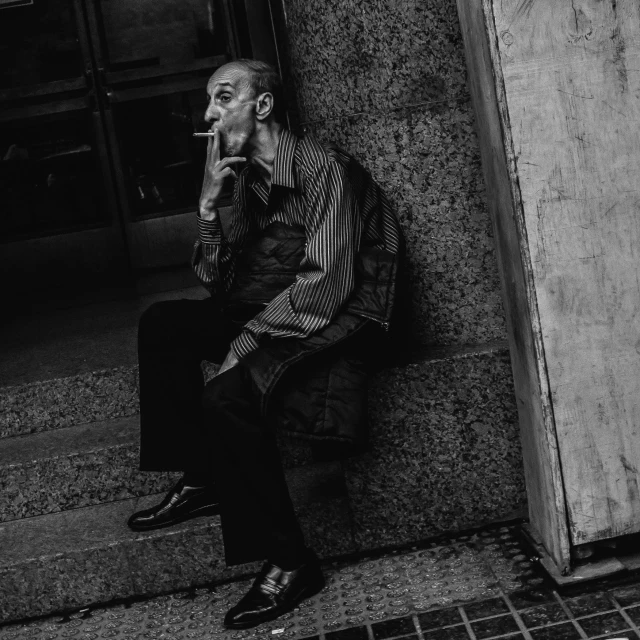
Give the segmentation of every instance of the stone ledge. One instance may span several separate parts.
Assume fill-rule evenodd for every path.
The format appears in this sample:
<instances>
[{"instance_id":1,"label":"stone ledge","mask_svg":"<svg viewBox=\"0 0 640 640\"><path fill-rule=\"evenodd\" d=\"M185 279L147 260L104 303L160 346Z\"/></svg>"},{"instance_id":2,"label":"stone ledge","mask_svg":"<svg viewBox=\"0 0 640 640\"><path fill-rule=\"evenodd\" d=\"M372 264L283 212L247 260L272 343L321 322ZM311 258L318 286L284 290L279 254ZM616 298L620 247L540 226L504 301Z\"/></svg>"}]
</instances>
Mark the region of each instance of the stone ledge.
<instances>
[{"instance_id":1,"label":"stone ledge","mask_svg":"<svg viewBox=\"0 0 640 640\"><path fill-rule=\"evenodd\" d=\"M0 439L136 415L139 411L138 398L138 367L133 365L13 386L0 387ZM414 348L398 356L397 366L437 359L449 360L464 357L471 353L506 351L506 343L502 341L480 346L433 346L417 344ZM210 363L202 363L207 378L211 377L218 366Z\"/></svg>"},{"instance_id":2,"label":"stone ledge","mask_svg":"<svg viewBox=\"0 0 640 640\"><path fill-rule=\"evenodd\" d=\"M410 543L447 531L460 530L502 517L525 506L526 500L518 420L508 350L498 348L492 351L462 354L452 358L433 357L416 363L381 371L375 378L370 395L371 428L369 453L345 462L347 485L358 549Z\"/></svg>"}]
</instances>

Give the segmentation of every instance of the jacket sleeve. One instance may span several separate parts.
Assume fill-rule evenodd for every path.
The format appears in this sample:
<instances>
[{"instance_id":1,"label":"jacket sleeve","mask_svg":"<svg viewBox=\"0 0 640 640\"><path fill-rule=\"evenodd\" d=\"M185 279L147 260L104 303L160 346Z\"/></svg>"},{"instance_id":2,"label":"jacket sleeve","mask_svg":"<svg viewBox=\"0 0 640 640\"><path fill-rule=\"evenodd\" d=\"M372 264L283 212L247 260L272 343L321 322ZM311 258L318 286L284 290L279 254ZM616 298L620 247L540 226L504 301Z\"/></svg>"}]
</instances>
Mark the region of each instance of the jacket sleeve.
<instances>
[{"instance_id":1,"label":"jacket sleeve","mask_svg":"<svg viewBox=\"0 0 640 640\"><path fill-rule=\"evenodd\" d=\"M309 179L305 188L307 247L295 282L272 300L263 311L250 321L232 344L232 348L239 359L257 348L260 336L305 338L328 325L341 307L349 297L354 287L354 261L360 236L360 223L355 199L344 169L335 162L327 162Z\"/></svg>"}]
</instances>

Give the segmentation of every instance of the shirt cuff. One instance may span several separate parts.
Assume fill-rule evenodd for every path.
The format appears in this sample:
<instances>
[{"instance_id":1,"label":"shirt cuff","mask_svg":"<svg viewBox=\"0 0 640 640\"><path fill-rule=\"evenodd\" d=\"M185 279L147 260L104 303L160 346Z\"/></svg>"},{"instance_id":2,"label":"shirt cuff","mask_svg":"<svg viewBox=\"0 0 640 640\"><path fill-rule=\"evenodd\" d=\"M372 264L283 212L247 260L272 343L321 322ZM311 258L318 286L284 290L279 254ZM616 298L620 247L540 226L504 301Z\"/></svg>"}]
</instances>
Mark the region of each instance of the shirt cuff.
<instances>
[{"instance_id":1,"label":"shirt cuff","mask_svg":"<svg viewBox=\"0 0 640 640\"><path fill-rule=\"evenodd\" d=\"M212 244L220 244L222 240L222 230L219 218L210 221L202 219L199 215L196 216L199 236L201 242Z\"/></svg>"},{"instance_id":2,"label":"shirt cuff","mask_svg":"<svg viewBox=\"0 0 640 640\"><path fill-rule=\"evenodd\" d=\"M253 334L247 331L243 331L231 344L231 348L237 357L241 359L259 347L258 341Z\"/></svg>"}]
</instances>

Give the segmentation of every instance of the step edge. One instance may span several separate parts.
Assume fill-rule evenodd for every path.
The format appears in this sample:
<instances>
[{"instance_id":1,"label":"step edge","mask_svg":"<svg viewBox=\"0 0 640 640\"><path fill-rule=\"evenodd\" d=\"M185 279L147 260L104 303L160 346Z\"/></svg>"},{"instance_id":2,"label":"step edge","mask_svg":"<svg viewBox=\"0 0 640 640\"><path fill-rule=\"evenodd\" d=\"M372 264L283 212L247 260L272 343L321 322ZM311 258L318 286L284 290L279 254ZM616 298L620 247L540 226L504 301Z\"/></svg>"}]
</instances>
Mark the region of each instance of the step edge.
<instances>
[{"instance_id":1,"label":"step edge","mask_svg":"<svg viewBox=\"0 0 640 640\"><path fill-rule=\"evenodd\" d=\"M53 429L13 435L0 439L4 445L0 448L0 471L19 468L28 464L44 460L55 460L74 455L83 455L130 445L139 441L139 413L129 416L125 416ZM85 433L93 436L88 441L81 438ZM70 440L75 445L69 449ZM16 456L22 457L16 461ZM109 442L110 437L115 439ZM106 440L101 442L102 437Z\"/></svg>"},{"instance_id":2,"label":"step edge","mask_svg":"<svg viewBox=\"0 0 640 640\"><path fill-rule=\"evenodd\" d=\"M508 351L509 347L507 340L500 340L487 343L468 345L433 345L422 343L416 343L414 348L410 351L404 351L383 368L397 368L405 365L418 364L424 362L453 360L488 354L497 353ZM130 364L106 369L102 369L56 378L52 378L14 385L0 386L0 398L5 392L45 386L50 383L70 380L89 375L97 376L121 371L130 373L138 369L138 364Z\"/></svg>"}]
</instances>

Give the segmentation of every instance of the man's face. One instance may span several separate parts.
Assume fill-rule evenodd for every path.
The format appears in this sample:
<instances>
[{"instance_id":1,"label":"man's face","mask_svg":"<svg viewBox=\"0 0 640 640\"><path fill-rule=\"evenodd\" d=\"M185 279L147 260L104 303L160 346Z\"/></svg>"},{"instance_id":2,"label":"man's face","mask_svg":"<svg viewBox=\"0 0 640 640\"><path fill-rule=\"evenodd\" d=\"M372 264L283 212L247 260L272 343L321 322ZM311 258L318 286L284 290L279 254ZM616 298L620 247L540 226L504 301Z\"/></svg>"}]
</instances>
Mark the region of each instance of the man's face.
<instances>
[{"instance_id":1,"label":"man's face","mask_svg":"<svg viewBox=\"0 0 640 640\"><path fill-rule=\"evenodd\" d=\"M249 80L248 73L240 66L230 63L218 69L210 79L207 86L207 90L210 100L208 107L205 113L205 120L212 124L211 130L217 129L220 136L220 142L221 156L246 156L250 149L248 143L255 131L256 120L255 113L256 100Z\"/></svg>"}]
</instances>

